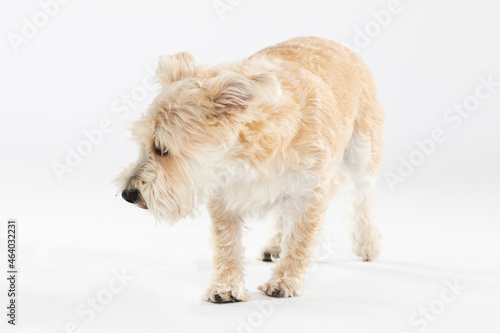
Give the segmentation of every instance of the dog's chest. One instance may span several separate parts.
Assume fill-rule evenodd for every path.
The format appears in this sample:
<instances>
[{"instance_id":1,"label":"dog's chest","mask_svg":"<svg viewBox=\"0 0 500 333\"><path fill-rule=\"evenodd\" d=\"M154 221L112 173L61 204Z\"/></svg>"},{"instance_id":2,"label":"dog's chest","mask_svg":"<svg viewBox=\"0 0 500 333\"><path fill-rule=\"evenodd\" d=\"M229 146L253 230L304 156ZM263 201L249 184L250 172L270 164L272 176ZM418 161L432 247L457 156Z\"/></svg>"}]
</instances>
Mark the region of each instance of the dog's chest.
<instances>
[{"instance_id":1,"label":"dog's chest","mask_svg":"<svg viewBox=\"0 0 500 333\"><path fill-rule=\"evenodd\" d=\"M297 201L309 193L314 187L314 178L306 172L301 173L291 170L283 170L281 166L277 165L268 169L264 172L252 166L240 164L234 164L229 167L230 172L226 184L220 188L220 192L223 196L229 207L239 211L244 214L260 216L280 206L286 205L290 200Z\"/></svg>"}]
</instances>

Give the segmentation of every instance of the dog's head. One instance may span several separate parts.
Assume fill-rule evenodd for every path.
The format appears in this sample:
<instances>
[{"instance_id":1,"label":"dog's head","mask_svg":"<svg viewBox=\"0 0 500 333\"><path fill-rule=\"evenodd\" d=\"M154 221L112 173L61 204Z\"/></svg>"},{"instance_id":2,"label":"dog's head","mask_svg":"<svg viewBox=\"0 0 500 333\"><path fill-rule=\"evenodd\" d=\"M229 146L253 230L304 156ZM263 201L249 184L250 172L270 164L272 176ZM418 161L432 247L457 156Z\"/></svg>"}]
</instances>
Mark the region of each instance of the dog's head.
<instances>
[{"instance_id":1,"label":"dog's head","mask_svg":"<svg viewBox=\"0 0 500 333\"><path fill-rule=\"evenodd\" d=\"M251 75L239 74L221 67L213 68L197 65L189 53L179 53L174 56L161 56L156 75L156 80L161 86L161 90L145 114L134 125L132 129L133 136L139 145L141 153L137 161L121 174L118 180L122 196L125 200L149 211L159 220L165 220L172 223L195 212L199 203L203 202L210 193L220 187L216 175L221 173L226 158L235 158L235 154L240 138L240 132L255 119L261 107L276 103L281 95L280 86L274 73L268 72Z\"/></svg>"}]
</instances>

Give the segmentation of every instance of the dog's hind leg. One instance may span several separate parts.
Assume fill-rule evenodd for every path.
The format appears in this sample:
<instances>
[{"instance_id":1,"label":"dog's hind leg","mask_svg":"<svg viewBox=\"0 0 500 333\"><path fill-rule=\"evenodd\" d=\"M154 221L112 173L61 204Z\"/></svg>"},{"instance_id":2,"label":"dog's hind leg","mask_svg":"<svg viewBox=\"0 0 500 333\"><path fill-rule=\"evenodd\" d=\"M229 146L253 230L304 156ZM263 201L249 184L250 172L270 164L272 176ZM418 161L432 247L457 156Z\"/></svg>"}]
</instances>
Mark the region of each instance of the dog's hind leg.
<instances>
[{"instance_id":1,"label":"dog's hind leg","mask_svg":"<svg viewBox=\"0 0 500 333\"><path fill-rule=\"evenodd\" d=\"M350 239L353 252L364 261L372 261L379 255L381 248L380 242L381 238L376 224L373 218L373 196L372 191L379 172L383 151L384 140L383 135L384 118L382 108L374 96L374 101L363 105L371 105L362 109L356 120L353 134L345 150L341 166L341 170L346 178L344 182L352 204L352 212L350 226Z\"/></svg>"},{"instance_id":2,"label":"dog's hind leg","mask_svg":"<svg viewBox=\"0 0 500 333\"><path fill-rule=\"evenodd\" d=\"M272 223L270 232L268 238L264 247L261 251L260 260L264 261L271 262L273 258L277 259L280 255L281 249L281 243L284 231L285 223L284 219L280 215L274 218Z\"/></svg>"}]
</instances>

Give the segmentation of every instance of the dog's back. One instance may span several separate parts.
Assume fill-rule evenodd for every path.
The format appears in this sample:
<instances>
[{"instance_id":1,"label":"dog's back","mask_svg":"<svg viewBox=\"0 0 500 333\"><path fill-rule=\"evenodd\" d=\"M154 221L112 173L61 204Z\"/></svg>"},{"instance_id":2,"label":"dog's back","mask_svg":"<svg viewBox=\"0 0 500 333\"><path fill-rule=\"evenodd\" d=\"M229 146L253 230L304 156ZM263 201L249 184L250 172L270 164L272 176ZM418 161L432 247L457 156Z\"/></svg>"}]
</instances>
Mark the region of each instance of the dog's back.
<instances>
[{"instance_id":1,"label":"dog's back","mask_svg":"<svg viewBox=\"0 0 500 333\"><path fill-rule=\"evenodd\" d=\"M248 60L263 57L277 61L286 70L278 72L278 76L283 86L282 89L289 87L297 102L304 105L302 120L322 123L324 129L323 134L332 144L335 152L342 152L351 145L355 145L352 140L371 141L370 174L375 173L382 158L383 145L384 112L377 98L375 86L370 71L359 56L347 48L335 42L315 37L299 37L276 45L268 47L256 53ZM315 105L311 105L315 101L320 101Z\"/></svg>"}]
</instances>

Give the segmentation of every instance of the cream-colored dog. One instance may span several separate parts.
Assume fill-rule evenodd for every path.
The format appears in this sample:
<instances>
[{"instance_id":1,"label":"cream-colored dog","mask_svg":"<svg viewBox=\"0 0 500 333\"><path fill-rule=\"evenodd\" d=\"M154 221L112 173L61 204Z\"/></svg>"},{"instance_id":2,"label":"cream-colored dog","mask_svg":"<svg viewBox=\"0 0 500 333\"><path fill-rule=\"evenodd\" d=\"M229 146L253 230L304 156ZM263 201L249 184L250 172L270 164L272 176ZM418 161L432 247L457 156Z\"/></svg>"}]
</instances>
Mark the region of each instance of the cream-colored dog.
<instances>
[{"instance_id":1,"label":"cream-colored dog","mask_svg":"<svg viewBox=\"0 0 500 333\"><path fill-rule=\"evenodd\" d=\"M377 99L372 76L360 57L339 44L323 39L309 37L293 39L264 49L240 62L210 67L197 64L189 53L160 57L156 78L163 88L146 113L134 126L133 133L141 148L141 154L137 162L119 177L124 200L149 210L157 219L173 222L193 214L201 203L206 203L211 216L215 246L213 280L205 298L212 302L233 302L247 299L244 281L241 231L246 218L271 215L274 219L272 233L262 253L262 260L278 259L270 279L258 288L268 295L278 297L301 296L307 268L310 262L314 245L329 203L340 182L345 182L353 200L353 212L350 234L353 250L363 261L373 260L380 252L380 236L372 215L372 188L377 177L383 152L384 112Z\"/></svg>"}]
</instances>

